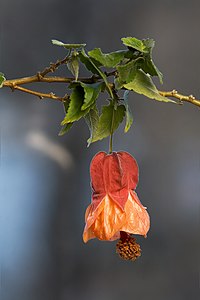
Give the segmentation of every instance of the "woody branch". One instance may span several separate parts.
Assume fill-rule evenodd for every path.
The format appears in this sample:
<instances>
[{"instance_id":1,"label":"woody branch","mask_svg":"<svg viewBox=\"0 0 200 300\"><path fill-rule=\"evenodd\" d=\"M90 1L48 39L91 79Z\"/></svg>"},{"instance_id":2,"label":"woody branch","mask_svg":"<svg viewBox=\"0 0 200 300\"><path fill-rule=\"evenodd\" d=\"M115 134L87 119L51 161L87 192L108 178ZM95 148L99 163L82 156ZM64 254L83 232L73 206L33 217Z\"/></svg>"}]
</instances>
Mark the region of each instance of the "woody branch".
<instances>
[{"instance_id":1,"label":"woody branch","mask_svg":"<svg viewBox=\"0 0 200 300\"><path fill-rule=\"evenodd\" d=\"M69 84L74 81L73 77L48 76L45 76L50 73L54 73L61 65L66 64L69 59L68 55L65 59L59 60L55 63L51 63L49 67L46 67L43 71L39 72L35 75L27 77L20 78L9 80L5 80L3 83L3 87L11 87L12 91L17 90L34 95L42 99L47 98L63 102L69 99L69 95L65 94L63 97L59 96L52 92L50 93L44 93L36 91L22 87L22 85L36 82L57 83L67 83ZM183 104L183 102L188 102L196 106L200 107L200 100L195 98L193 95L186 96L179 93L175 90L170 91L159 91L160 95L177 99L179 104ZM85 78L79 78L79 81L86 83L94 83L102 79L99 75L92 75L91 77ZM105 72L105 75L108 77L117 75L115 70L111 72ZM114 88L114 84L111 84L111 87Z\"/></svg>"}]
</instances>

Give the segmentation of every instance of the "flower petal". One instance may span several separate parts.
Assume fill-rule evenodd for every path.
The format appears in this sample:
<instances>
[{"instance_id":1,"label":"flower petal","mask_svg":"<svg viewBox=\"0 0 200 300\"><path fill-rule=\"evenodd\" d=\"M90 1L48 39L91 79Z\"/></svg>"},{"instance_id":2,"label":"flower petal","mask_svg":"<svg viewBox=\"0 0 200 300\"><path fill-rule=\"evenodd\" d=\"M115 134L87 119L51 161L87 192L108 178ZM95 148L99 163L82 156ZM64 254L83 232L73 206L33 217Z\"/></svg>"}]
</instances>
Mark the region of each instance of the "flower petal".
<instances>
[{"instance_id":1,"label":"flower petal","mask_svg":"<svg viewBox=\"0 0 200 300\"><path fill-rule=\"evenodd\" d=\"M90 239L96 237L101 240L113 240L118 238L120 229L126 221L126 214L107 194L106 196L97 207L94 211L91 204L86 211L86 225L84 230L83 237L84 242L86 242Z\"/></svg>"},{"instance_id":2,"label":"flower petal","mask_svg":"<svg viewBox=\"0 0 200 300\"><path fill-rule=\"evenodd\" d=\"M104 165L103 167L104 161L104 157L105 159L106 153L104 152L98 152L94 157L91 162L90 167L91 183L93 191L95 191L96 194L105 194L105 189L104 182L103 171Z\"/></svg>"},{"instance_id":3,"label":"flower petal","mask_svg":"<svg viewBox=\"0 0 200 300\"><path fill-rule=\"evenodd\" d=\"M131 234L138 234L146 236L147 232L149 231L150 225L150 219L148 214L145 208L141 203L138 198L136 193L131 191L129 194L129 196L125 206L126 218L126 222L121 229L121 231L124 231Z\"/></svg>"},{"instance_id":4,"label":"flower petal","mask_svg":"<svg viewBox=\"0 0 200 300\"><path fill-rule=\"evenodd\" d=\"M127 180L128 189L130 189L135 190L138 183L139 177L139 171L137 163L135 159L127 152L121 151L122 152L117 152L120 162L122 168L124 173L126 174L126 182Z\"/></svg>"}]
</instances>

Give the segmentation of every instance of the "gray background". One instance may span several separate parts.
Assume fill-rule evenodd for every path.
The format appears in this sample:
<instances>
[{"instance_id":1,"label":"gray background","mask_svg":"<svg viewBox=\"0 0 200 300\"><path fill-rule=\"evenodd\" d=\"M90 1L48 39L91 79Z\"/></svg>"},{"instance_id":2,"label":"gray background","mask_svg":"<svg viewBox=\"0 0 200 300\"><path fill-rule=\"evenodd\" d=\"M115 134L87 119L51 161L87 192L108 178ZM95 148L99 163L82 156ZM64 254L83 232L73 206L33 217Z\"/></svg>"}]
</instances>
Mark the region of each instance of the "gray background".
<instances>
[{"instance_id":1,"label":"gray background","mask_svg":"<svg viewBox=\"0 0 200 300\"><path fill-rule=\"evenodd\" d=\"M135 263L125 262L119 259L115 252L115 243L92 241L85 245L81 237L84 224L84 211L90 201L89 164L94 154L101 150L107 150L108 140L99 142L86 149L86 143L89 133L84 121L76 124L69 134L58 138L59 124L63 117L63 109L59 102L48 100L41 101L30 95L3 89L0 94L1 150L0 187L0 252L1 274L0 299L5 300L101 300L135 299L162 300L191 300L199 298L198 281L198 260L199 244L198 215L200 160L200 149L199 130L200 126L199 109L188 104L182 106L155 102L136 94L131 95L130 100L135 122L130 132L124 136L122 126L115 136L114 149L129 151L137 159L140 169L140 181L137 191L141 201L147 207L151 217L151 229L147 239L139 238L143 251L142 257ZM154 60L164 74L164 86L158 88L166 90L177 89L186 94L192 93L200 98L199 77L199 60L200 44L199 33L200 23L199 19L200 1L189 1L171 0L167 1L103 0L96 1L40 0L0 0L0 69L9 79L36 73L58 57L62 58L65 54L63 49L51 45L50 40L54 38L69 42L86 42L88 50L99 46L105 52L123 48L119 38L127 36L135 36L139 38L153 37L156 41L156 47L154 51ZM36 87L48 92L54 88L39 83ZM64 86L60 85L55 89L61 96L64 91Z\"/></svg>"}]
</instances>

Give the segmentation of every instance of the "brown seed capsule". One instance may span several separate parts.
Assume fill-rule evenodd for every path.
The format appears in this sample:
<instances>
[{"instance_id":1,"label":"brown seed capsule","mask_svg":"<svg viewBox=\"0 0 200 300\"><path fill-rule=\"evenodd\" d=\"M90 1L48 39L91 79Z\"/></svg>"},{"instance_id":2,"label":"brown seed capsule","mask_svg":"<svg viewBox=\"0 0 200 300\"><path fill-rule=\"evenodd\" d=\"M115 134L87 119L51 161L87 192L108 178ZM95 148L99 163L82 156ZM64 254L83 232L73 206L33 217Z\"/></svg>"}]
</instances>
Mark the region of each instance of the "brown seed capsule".
<instances>
[{"instance_id":1,"label":"brown seed capsule","mask_svg":"<svg viewBox=\"0 0 200 300\"><path fill-rule=\"evenodd\" d=\"M137 258L141 256L141 250L140 245L136 243L136 239L132 237L126 233L125 232L121 232L121 236L120 239L116 245L116 251L122 259L127 260L135 261Z\"/></svg>"}]
</instances>

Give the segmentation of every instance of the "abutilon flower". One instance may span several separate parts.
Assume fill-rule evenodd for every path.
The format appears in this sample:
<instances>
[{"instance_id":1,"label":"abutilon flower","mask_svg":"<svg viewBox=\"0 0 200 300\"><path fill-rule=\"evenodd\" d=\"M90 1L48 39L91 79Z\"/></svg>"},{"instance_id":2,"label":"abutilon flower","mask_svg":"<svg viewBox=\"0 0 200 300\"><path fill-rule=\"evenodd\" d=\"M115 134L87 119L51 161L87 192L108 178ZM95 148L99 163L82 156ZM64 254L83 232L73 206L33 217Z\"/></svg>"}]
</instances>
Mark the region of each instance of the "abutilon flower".
<instances>
[{"instance_id":1,"label":"abutilon flower","mask_svg":"<svg viewBox=\"0 0 200 300\"><path fill-rule=\"evenodd\" d=\"M136 234L146 236L150 226L150 219L145 207L141 203L135 191L138 181L139 174L137 162L129 153L120 151L122 152L113 152L109 154L102 152L97 153L92 160L90 167L92 194L92 202L88 207L85 214L85 221L86 223L83 234L84 243L93 238L98 238L99 240L110 241L120 239L117 244L117 253L124 259L134 260L141 255L140 246L135 242L135 238L131 237L131 234Z\"/></svg>"}]
</instances>

